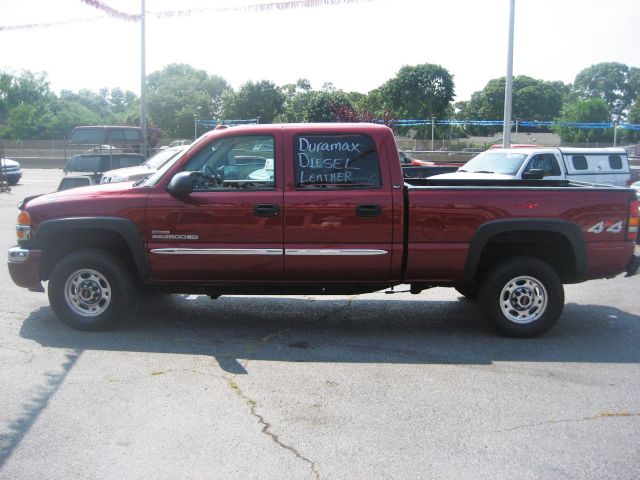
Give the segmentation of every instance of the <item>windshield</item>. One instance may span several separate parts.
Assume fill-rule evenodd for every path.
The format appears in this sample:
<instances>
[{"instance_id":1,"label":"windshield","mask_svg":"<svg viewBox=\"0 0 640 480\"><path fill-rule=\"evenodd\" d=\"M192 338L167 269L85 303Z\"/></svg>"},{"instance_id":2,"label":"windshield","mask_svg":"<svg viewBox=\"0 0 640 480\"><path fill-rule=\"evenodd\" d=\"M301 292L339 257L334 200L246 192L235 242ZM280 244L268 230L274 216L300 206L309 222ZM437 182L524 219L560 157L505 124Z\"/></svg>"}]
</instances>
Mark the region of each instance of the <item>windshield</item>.
<instances>
[{"instance_id":1,"label":"windshield","mask_svg":"<svg viewBox=\"0 0 640 480\"><path fill-rule=\"evenodd\" d=\"M169 150L163 150L159 152L147 160L144 164L150 168L156 170L159 168L175 156L177 156L182 150L171 149Z\"/></svg>"},{"instance_id":2,"label":"windshield","mask_svg":"<svg viewBox=\"0 0 640 480\"><path fill-rule=\"evenodd\" d=\"M525 159L527 158L527 154L506 152L485 151L468 161L459 171L477 173L496 173L500 174L513 175L517 173Z\"/></svg>"},{"instance_id":3,"label":"windshield","mask_svg":"<svg viewBox=\"0 0 640 480\"><path fill-rule=\"evenodd\" d=\"M88 172L86 173L100 172L104 171L104 166L103 157L99 155L75 155L69 159L64 167L64 172ZM108 155L106 158L109 159Z\"/></svg>"},{"instance_id":4,"label":"windshield","mask_svg":"<svg viewBox=\"0 0 640 480\"><path fill-rule=\"evenodd\" d=\"M136 184L145 187L150 187L156 184L169 169L187 152L200 143L207 137L208 131L188 146L186 146L162 165L155 173L137 182Z\"/></svg>"}]
</instances>

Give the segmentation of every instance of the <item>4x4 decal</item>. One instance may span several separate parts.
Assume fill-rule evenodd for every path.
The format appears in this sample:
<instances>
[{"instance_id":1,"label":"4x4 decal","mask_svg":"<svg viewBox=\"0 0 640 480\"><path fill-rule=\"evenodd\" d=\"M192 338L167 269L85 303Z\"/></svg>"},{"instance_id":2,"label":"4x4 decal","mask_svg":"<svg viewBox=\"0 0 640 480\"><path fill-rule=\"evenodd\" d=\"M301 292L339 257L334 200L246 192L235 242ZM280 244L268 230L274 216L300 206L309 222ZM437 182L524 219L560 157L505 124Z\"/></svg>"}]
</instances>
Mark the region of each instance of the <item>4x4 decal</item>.
<instances>
[{"instance_id":1,"label":"4x4 decal","mask_svg":"<svg viewBox=\"0 0 640 480\"><path fill-rule=\"evenodd\" d=\"M602 220L589 228L587 231L591 233L598 234L605 232L617 234L622 232L624 228L624 221L619 221L614 223L607 228L606 225L606 221Z\"/></svg>"}]
</instances>

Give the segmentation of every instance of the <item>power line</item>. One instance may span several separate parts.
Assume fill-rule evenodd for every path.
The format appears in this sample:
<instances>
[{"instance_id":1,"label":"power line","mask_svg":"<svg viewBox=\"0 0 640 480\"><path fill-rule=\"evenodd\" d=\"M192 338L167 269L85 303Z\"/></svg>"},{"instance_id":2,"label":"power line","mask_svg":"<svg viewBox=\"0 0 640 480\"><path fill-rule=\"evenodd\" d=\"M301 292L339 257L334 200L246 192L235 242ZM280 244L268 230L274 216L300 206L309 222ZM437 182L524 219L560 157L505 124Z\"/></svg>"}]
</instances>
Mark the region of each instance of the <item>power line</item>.
<instances>
[{"instance_id":1,"label":"power line","mask_svg":"<svg viewBox=\"0 0 640 480\"><path fill-rule=\"evenodd\" d=\"M303 8L312 8L372 2L374 0L295 0L291 1L250 4L250 5L209 8L200 8L184 10L162 11L149 11L145 14L160 19L187 17L198 14L217 13L257 12L272 11L282 11ZM87 22L110 18L134 22L140 22L141 15L130 14L117 10L98 0L80 0L81 2L107 14L102 16L70 19L57 21L0 26L0 31L13 31L55 27L75 23Z\"/></svg>"},{"instance_id":2,"label":"power line","mask_svg":"<svg viewBox=\"0 0 640 480\"><path fill-rule=\"evenodd\" d=\"M98 0L79 0L83 3L87 5L105 13L110 17L119 19L127 21L140 21L141 16L139 15L130 14L117 10L102 2Z\"/></svg>"}]
</instances>

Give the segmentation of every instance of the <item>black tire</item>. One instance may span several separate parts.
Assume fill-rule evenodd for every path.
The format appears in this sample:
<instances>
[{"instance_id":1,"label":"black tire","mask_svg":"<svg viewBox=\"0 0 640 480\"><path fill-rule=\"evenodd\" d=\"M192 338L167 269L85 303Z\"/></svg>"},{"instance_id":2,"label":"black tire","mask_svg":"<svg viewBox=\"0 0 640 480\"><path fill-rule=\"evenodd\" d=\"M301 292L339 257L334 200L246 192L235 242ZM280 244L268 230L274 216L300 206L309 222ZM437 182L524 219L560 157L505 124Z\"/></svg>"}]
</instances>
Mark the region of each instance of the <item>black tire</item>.
<instances>
[{"instance_id":1,"label":"black tire","mask_svg":"<svg viewBox=\"0 0 640 480\"><path fill-rule=\"evenodd\" d=\"M556 272L545 263L535 258L522 257L509 260L493 269L484 279L479 292L479 299L485 314L501 334L513 337L534 337L546 332L555 324L563 310L564 302L564 290L560 279Z\"/></svg>"},{"instance_id":2,"label":"black tire","mask_svg":"<svg viewBox=\"0 0 640 480\"><path fill-rule=\"evenodd\" d=\"M467 299L470 300L474 300L477 298L478 292L478 287L474 286L469 286L471 287L455 287L455 290Z\"/></svg>"},{"instance_id":3,"label":"black tire","mask_svg":"<svg viewBox=\"0 0 640 480\"><path fill-rule=\"evenodd\" d=\"M130 273L119 258L105 251L93 249L86 249L64 256L54 267L48 283L48 294L51 307L60 320L74 329L89 331L103 330L112 326L125 315L135 287Z\"/></svg>"},{"instance_id":4,"label":"black tire","mask_svg":"<svg viewBox=\"0 0 640 480\"><path fill-rule=\"evenodd\" d=\"M14 178L12 179L8 179L7 182L10 186L14 186L18 184L19 180Z\"/></svg>"}]
</instances>

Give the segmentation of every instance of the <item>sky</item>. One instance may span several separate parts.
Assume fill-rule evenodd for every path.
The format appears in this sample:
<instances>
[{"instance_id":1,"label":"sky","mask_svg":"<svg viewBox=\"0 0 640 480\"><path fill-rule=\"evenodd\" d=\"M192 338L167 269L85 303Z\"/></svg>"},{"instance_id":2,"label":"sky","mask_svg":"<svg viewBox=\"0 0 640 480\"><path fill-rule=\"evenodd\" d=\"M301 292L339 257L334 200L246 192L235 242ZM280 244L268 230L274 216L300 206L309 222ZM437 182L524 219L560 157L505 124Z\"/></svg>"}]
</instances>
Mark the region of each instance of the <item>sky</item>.
<instances>
[{"instance_id":1,"label":"sky","mask_svg":"<svg viewBox=\"0 0 640 480\"><path fill-rule=\"evenodd\" d=\"M147 12L202 9L218 9L169 18L146 17L146 74L172 63L185 63L223 77L236 89L247 81L269 80L280 86L306 77L317 90L329 81L338 89L366 93L394 77L402 66L429 63L444 66L454 77L456 101L468 100L473 92L482 90L489 80L506 75L509 0L372 0L347 4L277 11L220 11L227 6L275 2L270 0L146 0ZM140 94L140 24L112 18L78 0L0 0L0 70L17 73L23 70L46 73L53 91L119 87ZM640 68L640 0L516 0L513 75L525 75L544 80L572 83L581 70L595 63L615 61ZM130 14L140 14L141 0L101 0L107 5ZM2 30L7 26L74 20L83 20L47 28L35 27L19 30Z\"/></svg>"}]
</instances>

